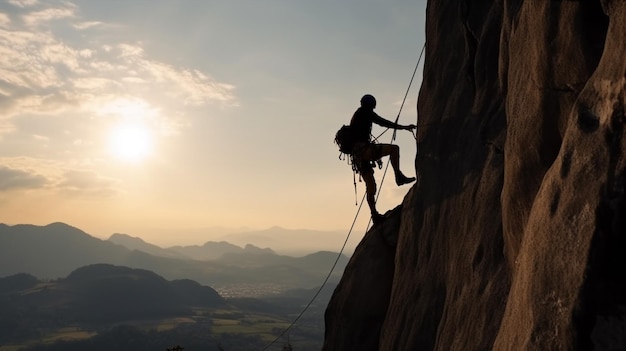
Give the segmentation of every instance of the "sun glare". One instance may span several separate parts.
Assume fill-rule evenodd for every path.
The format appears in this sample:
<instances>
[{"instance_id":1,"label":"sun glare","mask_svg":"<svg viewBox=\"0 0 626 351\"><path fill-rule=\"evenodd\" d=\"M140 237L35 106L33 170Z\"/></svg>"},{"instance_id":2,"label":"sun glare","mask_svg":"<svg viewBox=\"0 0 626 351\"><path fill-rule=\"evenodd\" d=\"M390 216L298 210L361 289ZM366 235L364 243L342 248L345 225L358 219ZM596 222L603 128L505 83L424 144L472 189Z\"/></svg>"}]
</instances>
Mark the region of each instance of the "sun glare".
<instances>
[{"instance_id":1,"label":"sun glare","mask_svg":"<svg viewBox=\"0 0 626 351\"><path fill-rule=\"evenodd\" d=\"M119 98L102 105L98 110L98 115L111 119L113 123L110 126L107 136L107 145L109 154L121 161L136 163L144 160L152 154L154 147L154 138L152 125L158 117L158 110L154 108L147 102L141 99L125 98Z\"/></svg>"},{"instance_id":2,"label":"sun glare","mask_svg":"<svg viewBox=\"0 0 626 351\"><path fill-rule=\"evenodd\" d=\"M109 142L109 149L112 154L119 159L126 161L136 162L144 159L152 153L153 143L152 137L149 131L146 127L134 125L124 125L114 128L111 132Z\"/></svg>"}]
</instances>

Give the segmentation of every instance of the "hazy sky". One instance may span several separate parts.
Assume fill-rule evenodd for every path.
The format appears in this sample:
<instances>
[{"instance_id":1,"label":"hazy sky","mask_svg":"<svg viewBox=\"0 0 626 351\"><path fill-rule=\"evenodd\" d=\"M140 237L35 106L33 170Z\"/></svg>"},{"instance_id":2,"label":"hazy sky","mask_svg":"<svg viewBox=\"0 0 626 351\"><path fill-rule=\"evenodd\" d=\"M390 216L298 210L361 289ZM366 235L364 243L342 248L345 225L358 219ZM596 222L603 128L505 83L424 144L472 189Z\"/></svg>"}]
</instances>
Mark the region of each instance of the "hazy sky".
<instances>
[{"instance_id":1,"label":"hazy sky","mask_svg":"<svg viewBox=\"0 0 626 351\"><path fill-rule=\"evenodd\" d=\"M348 230L357 211L351 168L338 158L338 151L332 140L337 129L349 120L364 92L377 96L377 113L394 121L424 41L425 0L221 0L110 0L104 1L0 0L0 221L8 224L64 222L104 238L115 232L127 233L157 244L179 243L193 238L159 237L164 231L215 227L264 229L273 226L327 230ZM398 188L388 174L377 206L382 213L400 203L410 186ZM415 142L410 132L400 131L397 136L404 173L414 175ZM417 123L416 101L421 81L421 65L400 118L402 124ZM370 213L364 204L359 229L364 230ZM364 183L357 183L359 202L364 194ZM388 142L392 133L386 132L381 141ZM375 136L385 130L375 126ZM200 237L196 244L212 239Z\"/></svg>"}]
</instances>

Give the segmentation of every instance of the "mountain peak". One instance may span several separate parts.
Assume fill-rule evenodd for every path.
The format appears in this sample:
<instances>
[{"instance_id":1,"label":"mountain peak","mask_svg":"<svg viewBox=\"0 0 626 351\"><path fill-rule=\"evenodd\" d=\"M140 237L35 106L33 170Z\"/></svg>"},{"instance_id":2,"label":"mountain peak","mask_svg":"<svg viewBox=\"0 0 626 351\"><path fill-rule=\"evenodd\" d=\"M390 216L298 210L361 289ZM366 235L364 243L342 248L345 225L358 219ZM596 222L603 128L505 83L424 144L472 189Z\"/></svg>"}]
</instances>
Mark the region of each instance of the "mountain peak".
<instances>
[{"instance_id":1,"label":"mountain peak","mask_svg":"<svg viewBox=\"0 0 626 351\"><path fill-rule=\"evenodd\" d=\"M107 240L115 242L116 241L122 240L127 241L134 241L140 243L146 243L143 239L126 234L120 233L113 233Z\"/></svg>"},{"instance_id":2,"label":"mountain peak","mask_svg":"<svg viewBox=\"0 0 626 351\"><path fill-rule=\"evenodd\" d=\"M79 229L63 222L52 222L48 224L43 227L52 228L68 228Z\"/></svg>"},{"instance_id":3,"label":"mountain peak","mask_svg":"<svg viewBox=\"0 0 626 351\"><path fill-rule=\"evenodd\" d=\"M275 254L275 253L272 249L268 248L261 248L257 246L251 244L247 244L244 248L244 251L248 253L261 254Z\"/></svg>"}]
</instances>

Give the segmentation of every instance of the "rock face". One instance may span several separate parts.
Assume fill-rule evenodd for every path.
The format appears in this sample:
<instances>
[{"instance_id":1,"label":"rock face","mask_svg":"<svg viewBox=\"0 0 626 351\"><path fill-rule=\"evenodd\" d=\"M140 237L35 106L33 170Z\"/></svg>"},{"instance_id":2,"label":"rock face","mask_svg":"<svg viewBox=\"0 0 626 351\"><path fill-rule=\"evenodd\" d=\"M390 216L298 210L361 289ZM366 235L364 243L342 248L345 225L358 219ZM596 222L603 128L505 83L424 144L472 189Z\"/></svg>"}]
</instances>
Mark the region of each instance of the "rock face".
<instances>
[{"instance_id":1,"label":"rock face","mask_svg":"<svg viewBox=\"0 0 626 351\"><path fill-rule=\"evenodd\" d=\"M420 179L388 221L367 234L354 254L326 311L326 336L323 350L592 350L626 349L626 140L624 136L626 88L626 0L557 1L553 0L429 0L427 9L425 66L418 107L419 119L418 153L415 164ZM390 240L374 239L380 231L398 239L394 253L388 253Z\"/></svg>"}]
</instances>

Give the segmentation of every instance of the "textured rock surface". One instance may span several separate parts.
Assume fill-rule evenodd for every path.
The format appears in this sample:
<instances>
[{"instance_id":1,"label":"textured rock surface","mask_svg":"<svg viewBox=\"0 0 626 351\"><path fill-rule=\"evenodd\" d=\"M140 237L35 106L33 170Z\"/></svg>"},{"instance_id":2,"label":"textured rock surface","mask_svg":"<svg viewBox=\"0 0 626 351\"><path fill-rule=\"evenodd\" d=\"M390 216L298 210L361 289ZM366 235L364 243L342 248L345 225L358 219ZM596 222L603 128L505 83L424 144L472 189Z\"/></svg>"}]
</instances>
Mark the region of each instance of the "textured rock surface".
<instances>
[{"instance_id":1,"label":"textured rock surface","mask_svg":"<svg viewBox=\"0 0 626 351\"><path fill-rule=\"evenodd\" d=\"M381 225L370 231L365 235L345 269L341 284L336 289L328 305L326 316L326 324L334 326L325 330L325 349L334 350L377 350L380 332L388 306L394 270L394 261L397 236L399 232L401 207L386 214L391 217ZM351 334L345 334L346 330L352 330Z\"/></svg>"},{"instance_id":2,"label":"textured rock surface","mask_svg":"<svg viewBox=\"0 0 626 351\"><path fill-rule=\"evenodd\" d=\"M398 233L395 254L383 253L389 243L374 239L376 231L368 233L356 251L327 309L325 350L515 350L626 349L626 235L624 105L626 98L626 0L552 1L492 1L430 0L427 9L427 41L423 82L419 99L419 154L415 162L421 181L411 190L384 230Z\"/></svg>"}]
</instances>

